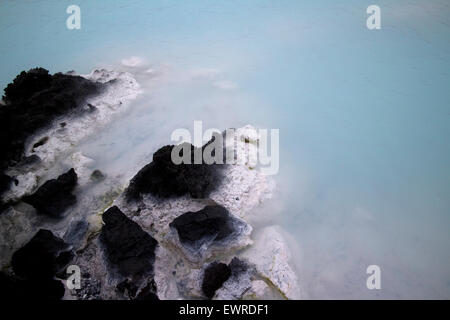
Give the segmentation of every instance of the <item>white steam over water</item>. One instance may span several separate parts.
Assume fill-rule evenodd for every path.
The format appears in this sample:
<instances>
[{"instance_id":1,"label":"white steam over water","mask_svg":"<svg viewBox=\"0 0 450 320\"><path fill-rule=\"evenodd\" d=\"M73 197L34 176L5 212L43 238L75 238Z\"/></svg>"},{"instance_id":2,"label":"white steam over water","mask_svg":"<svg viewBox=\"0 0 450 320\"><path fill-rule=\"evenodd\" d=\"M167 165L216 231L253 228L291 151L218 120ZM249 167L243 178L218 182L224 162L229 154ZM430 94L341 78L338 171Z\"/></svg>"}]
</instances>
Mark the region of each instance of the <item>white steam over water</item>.
<instances>
[{"instance_id":1,"label":"white steam over water","mask_svg":"<svg viewBox=\"0 0 450 320\"><path fill-rule=\"evenodd\" d=\"M175 144L170 139L172 132L179 128L187 128L193 136L193 125L195 120L201 120L203 124L203 132L212 127L221 130L231 127L239 127L245 124L240 107L244 103L237 93L231 93L213 84L220 79L220 71L200 68L180 70L171 66L149 66L140 62L140 66L129 66L129 60L135 61L138 57L123 60L124 65L114 67L132 73L141 86L142 92L133 103L131 108L93 137L85 141L80 147L82 153L88 157L96 159L98 167L108 173L115 175L123 175L126 181L144 165L151 161L152 153L165 144Z\"/></svg>"}]
</instances>

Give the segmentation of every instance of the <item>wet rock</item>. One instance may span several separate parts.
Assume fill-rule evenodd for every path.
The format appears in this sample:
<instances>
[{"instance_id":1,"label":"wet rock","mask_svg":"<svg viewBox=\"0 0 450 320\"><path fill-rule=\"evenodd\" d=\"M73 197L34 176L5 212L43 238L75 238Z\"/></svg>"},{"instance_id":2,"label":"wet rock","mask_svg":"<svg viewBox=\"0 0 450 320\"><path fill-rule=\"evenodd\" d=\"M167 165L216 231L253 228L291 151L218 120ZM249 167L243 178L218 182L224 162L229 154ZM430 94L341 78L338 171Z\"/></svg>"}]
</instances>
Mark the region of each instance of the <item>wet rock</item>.
<instances>
[{"instance_id":1,"label":"wet rock","mask_svg":"<svg viewBox=\"0 0 450 320\"><path fill-rule=\"evenodd\" d=\"M214 262L207 266L205 270L202 285L202 290L205 296L211 299L214 295L217 289L221 287L225 281L227 281L231 274L231 270L230 267L223 263Z\"/></svg>"},{"instance_id":2,"label":"wet rock","mask_svg":"<svg viewBox=\"0 0 450 320\"><path fill-rule=\"evenodd\" d=\"M128 277L134 280L153 274L153 266L155 258L155 250L158 243L136 223L128 218L114 205L103 214L103 220L105 224L102 228L99 239L102 245L108 264L112 271L116 272L123 277Z\"/></svg>"},{"instance_id":3,"label":"wet rock","mask_svg":"<svg viewBox=\"0 0 450 320\"><path fill-rule=\"evenodd\" d=\"M51 231L43 229L40 229L32 239L28 243L13 254L11 263L14 273L21 278L30 279L53 279L54 275L62 271L71 260L73 257L72 253L68 245L61 239L53 235Z\"/></svg>"},{"instance_id":4,"label":"wet rock","mask_svg":"<svg viewBox=\"0 0 450 320\"><path fill-rule=\"evenodd\" d=\"M99 182L105 179L105 175L99 170L94 170L91 175L90 177L92 181Z\"/></svg>"},{"instance_id":5,"label":"wet rock","mask_svg":"<svg viewBox=\"0 0 450 320\"><path fill-rule=\"evenodd\" d=\"M219 241L224 239L233 234L234 229L231 216L226 209L220 206L207 206L203 209L196 212L188 212L176 218L169 226L177 230L180 241L184 244L197 249L202 245L202 240L208 240Z\"/></svg>"},{"instance_id":6,"label":"wet rock","mask_svg":"<svg viewBox=\"0 0 450 320\"><path fill-rule=\"evenodd\" d=\"M59 218L68 207L76 203L76 196L71 193L77 183L77 174L73 168L61 175L56 179L48 180L32 195L24 197L23 201L31 205L36 209L38 214L46 215L55 218Z\"/></svg>"},{"instance_id":7,"label":"wet rock","mask_svg":"<svg viewBox=\"0 0 450 320\"><path fill-rule=\"evenodd\" d=\"M197 149L193 146L189 144L187 148L191 150L191 164L182 163L180 164L174 164L171 158L171 154L174 147L173 145L164 146L154 153L153 157L153 161L141 169L133 178L125 193L127 201L139 199L141 195L149 193L160 198L167 198L180 196L188 194L193 198L206 198L220 183L222 177L220 169L221 165L213 164L209 165L205 163L199 164L194 164L194 155ZM180 151L180 155L183 156L183 151Z\"/></svg>"}]
</instances>

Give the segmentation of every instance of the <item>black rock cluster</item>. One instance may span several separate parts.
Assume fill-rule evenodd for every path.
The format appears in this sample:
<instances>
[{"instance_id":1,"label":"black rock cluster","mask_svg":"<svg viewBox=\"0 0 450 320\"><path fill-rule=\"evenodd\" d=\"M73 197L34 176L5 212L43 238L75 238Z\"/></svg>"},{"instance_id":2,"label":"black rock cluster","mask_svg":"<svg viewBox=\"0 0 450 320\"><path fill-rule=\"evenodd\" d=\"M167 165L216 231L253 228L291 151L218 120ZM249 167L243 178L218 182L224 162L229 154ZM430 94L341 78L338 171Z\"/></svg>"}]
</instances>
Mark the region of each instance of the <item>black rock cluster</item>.
<instances>
[{"instance_id":1,"label":"black rock cluster","mask_svg":"<svg viewBox=\"0 0 450 320\"><path fill-rule=\"evenodd\" d=\"M196 212L187 212L176 218L170 223L170 227L176 229L181 243L187 245L192 248L196 248L202 245L202 240L220 241L232 235L234 231L233 222L233 218L229 212L223 207L219 205L215 205L213 206L207 206L201 210Z\"/></svg>"},{"instance_id":2,"label":"black rock cluster","mask_svg":"<svg viewBox=\"0 0 450 320\"><path fill-rule=\"evenodd\" d=\"M105 85L78 76L59 73L52 75L44 68L35 68L27 72L23 71L5 88L3 99L5 105L0 105L0 195L9 188L10 183L4 173L8 166L16 165L22 159L26 142L29 137L48 126L57 118L73 112L82 112L86 98L92 95L100 93Z\"/></svg>"},{"instance_id":3,"label":"black rock cluster","mask_svg":"<svg viewBox=\"0 0 450 320\"><path fill-rule=\"evenodd\" d=\"M72 192L77 183L77 174L73 168L61 175L56 179L47 180L33 195L23 197L22 200L35 208L38 214L45 215L54 218L59 218L67 208L76 203L76 196Z\"/></svg>"},{"instance_id":4,"label":"black rock cluster","mask_svg":"<svg viewBox=\"0 0 450 320\"><path fill-rule=\"evenodd\" d=\"M24 150L27 139L46 127L59 117L70 113L96 110L93 105L83 108L86 98L103 90L104 85L76 76L58 73L51 76L46 69L36 68L20 74L5 88L4 103L0 108L0 195L18 180L3 173L10 166L28 166L40 160L37 156L24 158ZM12 274L0 272L0 299L24 298L29 299L62 299L66 290L60 279L65 277L65 269L74 257L73 248L84 238L89 226L83 218L68 226L63 240L55 236L51 231L42 229L24 246L14 253L11 260ZM117 281L116 290L125 297L138 300L158 300L154 273L155 251L159 243L135 222L130 219L114 205L103 213L103 226L98 238L108 271ZM171 145L164 146L154 153L152 161L144 167L134 176L125 192L126 201L139 200L143 194L149 194L162 199L187 195L193 198L205 198L221 184L223 164L194 164L194 156L198 150L203 152L208 145L213 142L214 138L200 149L188 144L188 148L191 152L191 164L173 164L171 154L175 147ZM238 221L223 206L213 205L196 212L186 212L172 221L169 226L176 231L182 244L197 249L206 241L214 242L224 240L235 234ZM74 193L78 178L73 168L54 179L48 180L31 195L21 199L35 208L37 213L52 218L61 218L66 210L78 201ZM212 298L225 281L245 271L247 267L245 263L235 258L227 265L216 261L206 267L202 284L202 290L206 298ZM75 293L80 299L100 297L101 289L100 279L91 279L90 273L84 273L82 281L84 287ZM97 170L91 176L92 180L99 182L105 178L104 174ZM35 149L46 143L49 137L45 137L33 144ZM0 213L5 205L0 202Z\"/></svg>"},{"instance_id":5,"label":"black rock cluster","mask_svg":"<svg viewBox=\"0 0 450 320\"><path fill-rule=\"evenodd\" d=\"M125 194L128 201L140 199L141 194L149 194L162 198L166 198L180 196L188 194L193 198L205 198L220 184L222 176L221 172L222 164L208 164L204 163L198 164L194 164L194 155L197 148L189 144L191 151L191 163L174 164L171 158L171 154L174 147L173 145L166 145L154 153L152 162L143 167L132 179L127 189ZM181 156L183 151L180 151ZM205 148L206 145L201 148Z\"/></svg>"},{"instance_id":6,"label":"black rock cluster","mask_svg":"<svg viewBox=\"0 0 450 320\"><path fill-rule=\"evenodd\" d=\"M141 279L149 278L151 279L153 275L153 266L155 259L155 250L158 244L157 241L146 232L136 223L128 218L115 205L106 211L103 215L103 220L105 224L102 228L99 239L102 245L110 270L125 280L120 283L117 289L120 291L129 290L134 292L133 296L137 292L137 288L130 287L130 283L139 283Z\"/></svg>"},{"instance_id":7,"label":"black rock cluster","mask_svg":"<svg viewBox=\"0 0 450 320\"><path fill-rule=\"evenodd\" d=\"M8 275L4 273L0 273L0 298L11 299L17 299L21 298L30 299L61 299L65 291L64 284L59 280L55 279L55 276L61 275L66 267L73 257L73 253L68 245L61 239L55 236L50 230L41 229L36 234L28 243L13 254L11 262L12 268L14 272L14 276Z\"/></svg>"}]
</instances>

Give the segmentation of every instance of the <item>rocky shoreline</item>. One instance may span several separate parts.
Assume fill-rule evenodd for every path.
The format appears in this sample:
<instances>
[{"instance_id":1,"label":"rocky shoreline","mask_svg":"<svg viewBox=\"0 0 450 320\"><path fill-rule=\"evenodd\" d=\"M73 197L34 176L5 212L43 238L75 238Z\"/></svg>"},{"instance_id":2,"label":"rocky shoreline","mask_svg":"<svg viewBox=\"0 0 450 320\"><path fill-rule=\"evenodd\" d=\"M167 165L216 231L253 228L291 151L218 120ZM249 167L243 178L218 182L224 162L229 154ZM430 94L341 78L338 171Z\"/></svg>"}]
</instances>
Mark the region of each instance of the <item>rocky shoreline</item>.
<instances>
[{"instance_id":1,"label":"rocky shoreline","mask_svg":"<svg viewBox=\"0 0 450 320\"><path fill-rule=\"evenodd\" d=\"M2 121L20 121L29 112L39 119L19 127L2 126L8 141L1 141L5 152L1 162L0 182L2 203L0 218L0 296L7 298L78 299L135 299L139 300L176 299L301 299L298 280L291 262L289 249L279 227L269 226L255 231L251 223L257 219L258 207L271 198L275 183L246 161L233 164L173 164L169 156L173 146L163 146L154 153L151 161L135 174L124 187L95 167L95 159L88 158L77 149L78 142L93 134L113 119L114 115L126 111L140 92L140 86L130 73L96 70L87 75L78 76L73 73L51 75L43 68L21 73L5 90L5 106L0 107ZM258 148L258 137L253 126L235 129L234 136L225 138L224 148L232 149L237 159L249 148ZM81 288L66 289L66 267L74 264L81 269ZM13 132L24 127L28 128L24 133Z\"/></svg>"}]
</instances>

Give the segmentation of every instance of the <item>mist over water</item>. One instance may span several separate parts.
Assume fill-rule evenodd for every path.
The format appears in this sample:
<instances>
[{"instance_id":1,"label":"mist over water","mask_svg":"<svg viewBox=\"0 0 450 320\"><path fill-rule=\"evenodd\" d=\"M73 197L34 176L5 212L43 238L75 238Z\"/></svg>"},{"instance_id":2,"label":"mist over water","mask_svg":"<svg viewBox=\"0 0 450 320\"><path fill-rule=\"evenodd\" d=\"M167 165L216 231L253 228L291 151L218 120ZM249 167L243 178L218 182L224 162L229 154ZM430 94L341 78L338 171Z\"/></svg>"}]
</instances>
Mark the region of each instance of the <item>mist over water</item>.
<instances>
[{"instance_id":1,"label":"mist over water","mask_svg":"<svg viewBox=\"0 0 450 320\"><path fill-rule=\"evenodd\" d=\"M41 65L52 72L73 70L87 74L92 68L105 67L133 73L144 91L133 103L128 112L114 120L109 126L81 144L80 150L109 175L122 175L123 184L151 159L153 152L170 141L170 135L176 128L187 128L193 133L193 120L202 120L204 128L223 129L251 124L258 128L280 128L280 172L275 177L278 188L272 200L261 211L261 215L277 221L288 233L303 292L309 298L450 298L450 182L448 138L450 134L450 93L448 89L450 64L450 7L446 1L377 1L382 11L382 30L368 31L365 25L367 2L356 1L256 1L217 3L193 1L174 2L168 1L78 1L82 12L82 30L72 31L65 29L65 9L71 1L31 3L6 2L0 3L0 64L2 71L0 82L3 88L22 70ZM366 268L373 263L381 267L381 290L368 290Z\"/></svg>"}]
</instances>

